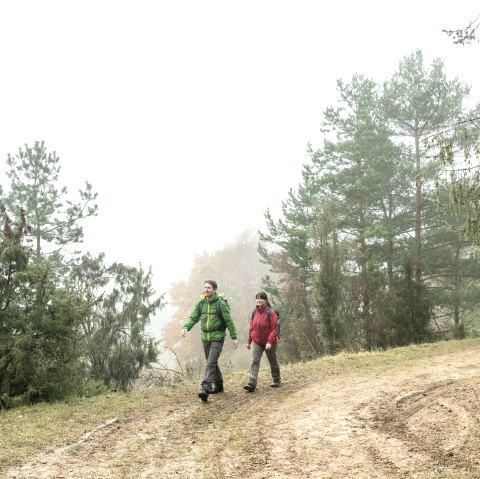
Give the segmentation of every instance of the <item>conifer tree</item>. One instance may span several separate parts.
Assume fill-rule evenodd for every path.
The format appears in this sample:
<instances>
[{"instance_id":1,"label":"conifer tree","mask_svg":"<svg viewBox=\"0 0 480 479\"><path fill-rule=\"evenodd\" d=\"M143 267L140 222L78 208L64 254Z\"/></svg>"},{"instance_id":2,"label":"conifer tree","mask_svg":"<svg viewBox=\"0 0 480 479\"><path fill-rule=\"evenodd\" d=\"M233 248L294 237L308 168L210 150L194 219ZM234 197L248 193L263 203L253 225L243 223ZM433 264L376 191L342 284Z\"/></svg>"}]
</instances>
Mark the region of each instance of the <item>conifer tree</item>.
<instances>
[{"instance_id":1,"label":"conifer tree","mask_svg":"<svg viewBox=\"0 0 480 479\"><path fill-rule=\"evenodd\" d=\"M0 395L2 406L8 407L21 403L30 403L42 400L52 400L61 399L79 392L78 386L81 382L77 347L77 329L84 314L84 303L79 296L58 286L50 264L45 261L29 262L29 248L23 244L24 236L28 229L23 211L20 214L20 222L14 226L3 204L0 204L0 222L3 226L0 236Z\"/></svg>"},{"instance_id":2,"label":"conifer tree","mask_svg":"<svg viewBox=\"0 0 480 479\"><path fill-rule=\"evenodd\" d=\"M433 61L431 67L427 68L424 64L422 51L418 50L411 55L404 57L400 62L399 67L390 80L385 83L383 101L387 116L390 121L396 135L403 138L410 148L410 160L415 168L415 182L414 187L415 197L414 250L414 277L417 282L422 282L422 231L426 205L425 196L427 190L432 188L432 181L435 173L438 169L438 165L432 164L424 140L434 133L455 123L462 115L463 103L469 91L466 85L461 83L458 79L448 80L445 75L443 62L438 58Z\"/></svg>"},{"instance_id":3,"label":"conifer tree","mask_svg":"<svg viewBox=\"0 0 480 479\"><path fill-rule=\"evenodd\" d=\"M142 267L130 267L120 263L105 265L103 253L97 256L87 254L76 260L71 269L69 289L79 291L87 302L88 309L80 325L80 343L86 371L89 377L102 382L110 388L127 391L139 377L143 369L156 361L158 353L157 343L149 336L146 330L152 316L164 307L163 295L157 296L152 286L152 270L144 271Z\"/></svg>"},{"instance_id":4,"label":"conifer tree","mask_svg":"<svg viewBox=\"0 0 480 479\"><path fill-rule=\"evenodd\" d=\"M95 202L97 194L92 191L92 186L87 182L84 189L79 191L80 197L79 202L74 202L68 199L68 192L66 187L59 186L60 159L55 152L48 152L43 141L35 141L33 147L25 145L24 149L20 148L16 155L9 154L7 160L8 169L6 173L11 182L9 192L4 201L9 210L18 214L21 207L26 212L28 221L31 227L30 235L34 238L34 253L38 257L43 253L57 252L65 246L81 242L83 238L83 229L80 224L80 220L97 214L97 206Z\"/></svg>"}]
</instances>

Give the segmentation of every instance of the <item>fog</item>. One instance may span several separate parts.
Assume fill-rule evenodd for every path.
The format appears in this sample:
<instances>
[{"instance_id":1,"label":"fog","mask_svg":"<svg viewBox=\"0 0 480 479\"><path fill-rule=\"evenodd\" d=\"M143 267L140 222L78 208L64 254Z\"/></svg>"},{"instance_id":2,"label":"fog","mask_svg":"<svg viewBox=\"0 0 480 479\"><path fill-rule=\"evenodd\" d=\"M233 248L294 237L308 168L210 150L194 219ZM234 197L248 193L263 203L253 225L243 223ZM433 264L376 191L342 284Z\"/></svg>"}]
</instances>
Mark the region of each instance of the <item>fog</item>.
<instances>
[{"instance_id":1,"label":"fog","mask_svg":"<svg viewBox=\"0 0 480 479\"><path fill-rule=\"evenodd\" d=\"M107 253L107 261L120 261L130 265L152 266L157 293L167 292L171 282L187 278L196 254L219 249L248 227L262 228L264 211L269 207L277 217L290 188L295 189L301 179L301 166L309 161L305 145L321 146L320 125L324 108L337 102L336 79L348 81L355 72L380 82L394 73L401 58L421 48L427 65L437 56L444 60L449 77L457 76L472 86L472 96L478 100L480 88L476 64L479 45L457 46L440 30L462 28L479 15L478 3L472 0L423 2L404 0L394 12L388 2L347 0L342 2L294 1L113 1L109 0L76 2L27 0L1 3L1 60L3 71L0 93L0 153L1 159L0 184L9 189L4 174L5 158L25 144L44 139L48 150L55 150L61 159L60 182L73 194L88 180L98 194L99 216L84 223L85 239L83 250Z\"/></svg>"}]
</instances>

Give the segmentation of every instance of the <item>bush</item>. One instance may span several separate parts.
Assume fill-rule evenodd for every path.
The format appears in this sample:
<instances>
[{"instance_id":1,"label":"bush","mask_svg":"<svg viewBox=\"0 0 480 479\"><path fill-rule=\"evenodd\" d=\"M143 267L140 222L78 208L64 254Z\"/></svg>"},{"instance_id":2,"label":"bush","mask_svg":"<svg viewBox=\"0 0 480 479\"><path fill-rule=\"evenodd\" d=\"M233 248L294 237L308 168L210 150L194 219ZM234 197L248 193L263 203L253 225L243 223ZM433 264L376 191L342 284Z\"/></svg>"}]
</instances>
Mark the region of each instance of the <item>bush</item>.
<instances>
[{"instance_id":1,"label":"bush","mask_svg":"<svg viewBox=\"0 0 480 479\"><path fill-rule=\"evenodd\" d=\"M24 395L16 396L8 396L7 394L3 394L0 398L0 403L2 408L5 409L10 409L24 405L28 404L28 401L26 399Z\"/></svg>"},{"instance_id":2,"label":"bush","mask_svg":"<svg viewBox=\"0 0 480 479\"><path fill-rule=\"evenodd\" d=\"M91 378L87 378L78 394L82 397L89 397L98 396L106 393L110 390L104 383L103 381Z\"/></svg>"}]
</instances>

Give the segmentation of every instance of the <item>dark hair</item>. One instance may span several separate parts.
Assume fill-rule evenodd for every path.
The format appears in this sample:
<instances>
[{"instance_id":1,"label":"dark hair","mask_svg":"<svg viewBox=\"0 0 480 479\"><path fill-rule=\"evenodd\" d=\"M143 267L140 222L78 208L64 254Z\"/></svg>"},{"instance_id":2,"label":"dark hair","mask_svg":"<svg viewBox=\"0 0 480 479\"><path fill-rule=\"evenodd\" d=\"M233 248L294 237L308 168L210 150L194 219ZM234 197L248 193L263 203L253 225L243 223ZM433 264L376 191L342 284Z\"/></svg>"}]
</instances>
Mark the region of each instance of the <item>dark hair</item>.
<instances>
[{"instance_id":1,"label":"dark hair","mask_svg":"<svg viewBox=\"0 0 480 479\"><path fill-rule=\"evenodd\" d=\"M213 287L214 290L217 290L217 284L215 280L208 279L204 281L204 284L208 283L209 284Z\"/></svg>"},{"instance_id":2,"label":"dark hair","mask_svg":"<svg viewBox=\"0 0 480 479\"><path fill-rule=\"evenodd\" d=\"M265 300L268 307L271 307L271 304L269 303L267 294L265 292L261 291L256 294L255 299L261 299Z\"/></svg>"}]
</instances>

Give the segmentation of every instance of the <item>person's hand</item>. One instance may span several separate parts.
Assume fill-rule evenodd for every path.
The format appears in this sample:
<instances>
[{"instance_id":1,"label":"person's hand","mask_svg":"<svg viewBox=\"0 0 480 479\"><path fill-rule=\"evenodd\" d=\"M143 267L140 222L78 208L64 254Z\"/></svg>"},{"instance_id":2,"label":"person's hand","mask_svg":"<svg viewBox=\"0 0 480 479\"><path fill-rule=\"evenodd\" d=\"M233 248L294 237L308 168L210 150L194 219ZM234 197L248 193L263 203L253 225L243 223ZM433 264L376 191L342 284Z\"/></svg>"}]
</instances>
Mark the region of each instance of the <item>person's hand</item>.
<instances>
[{"instance_id":1,"label":"person's hand","mask_svg":"<svg viewBox=\"0 0 480 479\"><path fill-rule=\"evenodd\" d=\"M183 328L180 333L181 336L184 337L185 337L185 336L187 332L188 331L184 328Z\"/></svg>"},{"instance_id":2,"label":"person's hand","mask_svg":"<svg viewBox=\"0 0 480 479\"><path fill-rule=\"evenodd\" d=\"M238 346L238 340L233 340L232 343L235 350Z\"/></svg>"},{"instance_id":3,"label":"person's hand","mask_svg":"<svg viewBox=\"0 0 480 479\"><path fill-rule=\"evenodd\" d=\"M251 344L248 344L247 342L247 349L250 350L251 348Z\"/></svg>"},{"instance_id":4,"label":"person's hand","mask_svg":"<svg viewBox=\"0 0 480 479\"><path fill-rule=\"evenodd\" d=\"M267 343L265 347L266 351L267 350L271 349L272 345L269 343Z\"/></svg>"}]
</instances>

